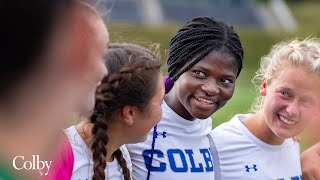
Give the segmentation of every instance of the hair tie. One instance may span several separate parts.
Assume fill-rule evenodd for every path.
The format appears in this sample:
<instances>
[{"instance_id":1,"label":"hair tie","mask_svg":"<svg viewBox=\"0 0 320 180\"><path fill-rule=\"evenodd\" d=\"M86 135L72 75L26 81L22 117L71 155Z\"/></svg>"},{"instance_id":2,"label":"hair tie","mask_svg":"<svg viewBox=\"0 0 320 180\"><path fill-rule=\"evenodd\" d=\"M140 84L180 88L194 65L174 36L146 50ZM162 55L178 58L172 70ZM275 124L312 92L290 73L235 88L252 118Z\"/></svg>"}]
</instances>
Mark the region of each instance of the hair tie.
<instances>
[{"instance_id":1,"label":"hair tie","mask_svg":"<svg viewBox=\"0 0 320 180\"><path fill-rule=\"evenodd\" d=\"M172 88L174 84L174 82L169 76L165 76L164 78L165 90L165 94L167 94Z\"/></svg>"}]
</instances>

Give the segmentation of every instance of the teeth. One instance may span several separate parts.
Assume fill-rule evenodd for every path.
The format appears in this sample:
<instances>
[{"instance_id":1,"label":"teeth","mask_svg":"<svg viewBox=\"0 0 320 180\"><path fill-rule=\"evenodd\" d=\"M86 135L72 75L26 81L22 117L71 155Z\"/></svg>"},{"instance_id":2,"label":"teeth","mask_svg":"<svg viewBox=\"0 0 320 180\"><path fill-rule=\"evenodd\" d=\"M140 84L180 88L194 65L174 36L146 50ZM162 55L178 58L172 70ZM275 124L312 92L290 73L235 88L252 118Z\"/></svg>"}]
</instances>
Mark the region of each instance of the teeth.
<instances>
[{"instance_id":1,"label":"teeth","mask_svg":"<svg viewBox=\"0 0 320 180\"><path fill-rule=\"evenodd\" d=\"M279 116L280 121L281 121L289 125L293 125L297 123L296 122L288 120L285 118L281 116Z\"/></svg>"},{"instance_id":2,"label":"teeth","mask_svg":"<svg viewBox=\"0 0 320 180\"><path fill-rule=\"evenodd\" d=\"M197 100L204 103L212 105L210 104L214 104L214 102L212 101L200 98L196 98Z\"/></svg>"}]
</instances>

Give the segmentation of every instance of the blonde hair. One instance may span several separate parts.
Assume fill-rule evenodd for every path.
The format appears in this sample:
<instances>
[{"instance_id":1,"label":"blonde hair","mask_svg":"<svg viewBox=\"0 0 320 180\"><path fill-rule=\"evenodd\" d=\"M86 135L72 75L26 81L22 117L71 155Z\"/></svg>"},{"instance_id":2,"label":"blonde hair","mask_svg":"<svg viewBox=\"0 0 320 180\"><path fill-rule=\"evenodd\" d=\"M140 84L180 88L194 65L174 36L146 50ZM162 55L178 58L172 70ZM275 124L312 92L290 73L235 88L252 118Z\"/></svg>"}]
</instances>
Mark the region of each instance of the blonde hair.
<instances>
[{"instance_id":1,"label":"blonde hair","mask_svg":"<svg viewBox=\"0 0 320 180\"><path fill-rule=\"evenodd\" d=\"M253 79L253 83L256 87L257 92L259 92L260 85L263 79L265 80L267 84L270 84L272 80L276 78L277 74L282 70L289 67L302 67L306 72L319 73L320 71L320 38L307 38L302 40L296 39L281 42L273 46L271 50L268 55L262 57L259 70L255 73L255 77ZM255 102L251 108L253 112L259 111L262 107L264 100L264 96L258 96Z\"/></svg>"}]
</instances>

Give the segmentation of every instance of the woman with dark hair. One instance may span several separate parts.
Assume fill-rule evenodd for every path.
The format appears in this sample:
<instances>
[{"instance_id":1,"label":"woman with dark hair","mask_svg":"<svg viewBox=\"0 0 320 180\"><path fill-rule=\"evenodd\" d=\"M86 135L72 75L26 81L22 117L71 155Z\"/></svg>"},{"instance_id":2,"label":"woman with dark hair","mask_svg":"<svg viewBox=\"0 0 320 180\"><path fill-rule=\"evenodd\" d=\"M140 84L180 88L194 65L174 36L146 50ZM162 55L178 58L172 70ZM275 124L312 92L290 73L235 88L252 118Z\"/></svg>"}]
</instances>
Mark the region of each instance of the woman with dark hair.
<instances>
[{"instance_id":1,"label":"woman with dark hair","mask_svg":"<svg viewBox=\"0 0 320 180\"><path fill-rule=\"evenodd\" d=\"M232 27L220 21L210 17L197 17L186 23L171 40L167 62L169 75L166 79L165 84L166 94L162 105L163 115L161 120L157 126L149 133L146 141L141 143L127 145L131 158L133 166L133 179L172 180L182 179L186 180L205 179L214 179L213 164L211 157L209 141L207 137L212 128L212 119L209 117L225 105L233 95L235 86L235 82L242 68L243 52L239 37Z\"/></svg>"},{"instance_id":2,"label":"woman with dark hair","mask_svg":"<svg viewBox=\"0 0 320 180\"><path fill-rule=\"evenodd\" d=\"M99 180L103 179L114 180L130 180L132 167L130 157L124 144L141 142L145 140L149 131L154 125L158 123L162 115L161 104L163 100L164 92L163 76L161 70L161 63L156 58L154 54L148 50L138 46L129 44L111 44L108 48L108 53L106 57L106 66L109 74L103 79L96 92L96 100L94 110L90 118L81 122L77 126L72 126L65 130L72 147L74 155L74 165L72 179L90 179Z\"/></svg>"}]
</instances>

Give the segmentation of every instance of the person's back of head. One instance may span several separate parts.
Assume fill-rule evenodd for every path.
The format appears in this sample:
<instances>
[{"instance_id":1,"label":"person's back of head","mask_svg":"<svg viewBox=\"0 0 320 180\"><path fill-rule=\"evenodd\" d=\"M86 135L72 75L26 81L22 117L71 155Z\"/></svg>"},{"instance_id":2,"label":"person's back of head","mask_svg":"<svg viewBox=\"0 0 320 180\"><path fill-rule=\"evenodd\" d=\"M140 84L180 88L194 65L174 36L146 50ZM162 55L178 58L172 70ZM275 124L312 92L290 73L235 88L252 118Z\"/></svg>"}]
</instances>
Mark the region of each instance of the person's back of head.
<instances>
[{"instance_id":1,"label":"person's back of head","mask_svg":"<svg viewBox=\"0 0 320 180\"><path fill-rule=\"evenodd\" d=\"M108 53L106 57L106 66L108 70L108 74L106 78L105 77L101 83L109 86L100 86L97 91L100 95L100 90L104 89L105 92L109 92L110 96L105 96L107 94L103 94L104 98L103 99L104 101L109 103L107 107L116 109L121 107L125 105L133 105L139 107L142 111L147 106L150 99L154 96L156 92L157 76L154 76L155 72L160 72L161 63L155 56L152 52L144 48L140 47L136 45L128 44L111 44L109 46ZM107 97L110 97L110 102L107 101ZM109 112L112 113L113 111ZM99 101L99 95L98 98Z\"/></svg>"},{"instance_id":2,"label":"person's back of head","mask_svg":"<svg viewBox=\"0 0 320 180\"><path fill-rule=\"evenodd\" d=\"M151 100L155 95L157 91L157 86L161 72L161 64L152 52L144 48L130 44L110 44L108 48L108 53L106 57L106 66L108 70L108 75L103 80L101 84L97 89L96 96L96 102L93 114L91 117L91 121L93 124L92 135L93 133L93 142L91 148L93 152L94 168L94 174L93 179L104 179L105 175L104 170L106 166L106 160L105 158L107 153L105 147L109 140L107 133L111 122L118 119L124 106L133 106L138 108L142 112L148 111L148 106ZM129 180L131 177L130 173L122 156L122 152L118 149L114 154L120 163L122 167L124 175L124 179Z\"/></svg>"}]
</instances>

